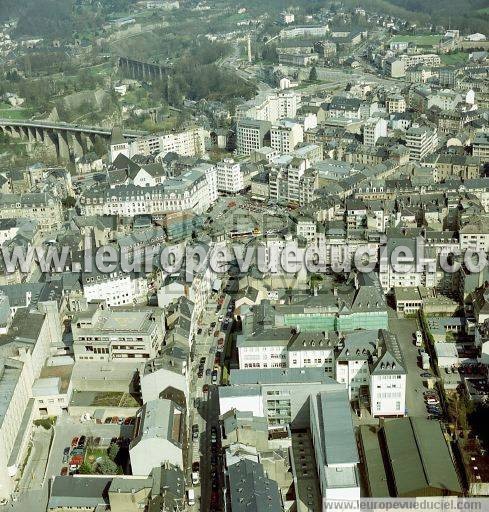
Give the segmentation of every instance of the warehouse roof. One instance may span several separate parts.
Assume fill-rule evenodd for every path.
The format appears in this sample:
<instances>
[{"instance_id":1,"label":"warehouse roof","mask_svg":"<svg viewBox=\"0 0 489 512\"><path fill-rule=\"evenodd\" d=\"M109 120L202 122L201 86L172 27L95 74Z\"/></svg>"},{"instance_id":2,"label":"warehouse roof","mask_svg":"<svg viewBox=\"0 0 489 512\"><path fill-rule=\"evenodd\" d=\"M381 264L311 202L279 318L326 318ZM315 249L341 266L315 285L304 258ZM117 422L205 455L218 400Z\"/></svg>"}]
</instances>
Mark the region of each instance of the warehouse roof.
<instances>
[{"instance_id":1,"label":"warehouse roof","mask_svg":"<svg viewBox=\"0 0 489 512\"><path fill-rule=\"evenodd\" d=\"M441 423L421 418L405 418L387 422L384 427L387 449L394 481L398 496L414 495L427 488L439 489L452 494L457 494L462 492L458 478L447 443L442 432Z\"/></svg>"}]
</instances>

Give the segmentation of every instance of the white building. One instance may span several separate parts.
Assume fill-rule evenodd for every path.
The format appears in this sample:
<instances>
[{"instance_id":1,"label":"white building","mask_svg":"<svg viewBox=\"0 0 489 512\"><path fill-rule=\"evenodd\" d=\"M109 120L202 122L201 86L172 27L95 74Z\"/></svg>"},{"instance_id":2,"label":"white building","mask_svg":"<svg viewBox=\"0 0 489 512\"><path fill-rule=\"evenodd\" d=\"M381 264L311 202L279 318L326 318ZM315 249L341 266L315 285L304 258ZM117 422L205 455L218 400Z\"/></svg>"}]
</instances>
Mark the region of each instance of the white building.
<instances>
[{"instance_id":1,"label":"white building","mask_svg":"<svg viewBox=\"0 0 489 512\"><path fill-rule=\"evenodd\" d=\"M293 91L282 91L275 93L259 94L256 98L236 107L236 117L238 121L247 118L256 120L267 121L271 123L275 123L282 119L287 118L294 119L300 106L301 100L301 95Z\"/></svg>"},{"instance_id":2,"label":"white building","mask_svg":"<svg viewBox=\"0 0 489 512\"><path fill-rule=\"evenodd\" d=\"M381 252L379 275L380 282L385 293L397 287L411 287L424 286L428 288L434 287L436 283L437 265L437 251L436 247L425 246L423 251L424 240L420 237L414 238L404 238L390 238Z\"/></svg>"},{"instance_id":3,"label":"white building","mask_svg":"<svg viewBox=\"0 0 489 512\"><path fill-rule=\"evenodd\" d=\"M162 346L165 332L165 321L161 310L148 308L141 309L119 310L111 310L105 307L104 302L93 304L89 304L87 310L75 314L72 320L73 348L76 361L86 361L127 362L133 360L137 366L144 359L154 359Z\"/></svg>"},{"instance_id":4,"label":"white building","mask_svg":"<svg viewBox=\"0 0 489 512\"><path fill-rule=\"evenodd\" d=\"M327 376L334 377L334 344L327 333L319 332L306 332L292 333L290 328L281 328L273 327L261 332L238 335L237 344L240 369L269 368L323 368Z\"/></svg>"},{"instance_id":5,"label":"white building","mask_svg":"<svg viewBox=\"0 0 489 512\"><path fill-rule=\"evenodd\" d=\"M217 189L221 192L234 194L239 192L245 188L244 177L240 164L231 159L225 159L217 164Z\"/></svg>"},{"instance_id":6,"label":"white building","mask_svg":"<svg viewBox=\"0 0 489 512\"><path fill-rule=\"evenodd\" d=\"M295 15L292 13L286 11L282 11L279 15L279 22L285 25L289 24L294 23L295 19Z\"/></svg>"},{"instance_id":7,"label":"white building","mask_svg":"<svg viewBox=\"0 0 489 512\"><path fill-rule=\"evenodd\" d=\"M369 118L365 124L363 130L363 143L368 146L375 146L377 141L381 137L387 137L387 121L382 118Z\"/></svg>"},{"instance_id":8,"label":"white building","mask_svg":"<svg viewBox=\"0 0 489 512\"><path fill-rule=\"evenodd\" d=\"M111 160L113 155L117 156L116 153L121 152L127 156L132 157L139 154L146 155L157 155L157 159L163 158L167 153L172 152L182 156L201 156L205 154L205 141L206 133L204 129L199 127L194 127L183 131L151 135L139 138L127 144L127 149L121 144L120 148L113 152L111 146Z\"/></svg>"},{"instance_id":9,"label":"white building","mask_svg":"<svg viewBox=\"0 0 489 512\"><path fill-rule=\"evenodd\" d=\"M360 500L360 478L358 466L360 462L353 428L351 412L347 392L343 389L329 389L310 396L310 427L323 503L330 503L337 500L343 501Z\"/></svg>"},{"instance_id":10,"label":"white building","mask_svg":"<svg viewBox=\"0 0 489 512\"><path fill-rule=\"evenodd\" d=\"M131 217L138 214L149 214L179 212L188 210L198 214L207 210L217 198L217 180L212 167L205 168L201 165L195 168L191 169L176 177L165 179L160 185L143 187L131 184L118 186L113 188L103 187L96 187L86 190L80 198L80 208L83 215L101 216L106 215L118 215L126 217Z\"/></svg>"},{"instance_id":11,"label":"white building","mask_svg":"<svg viewBox=\"0 0 489 512\"><path fill-rule=\"evenodd\" d=\"M290 120L284 120L276 124L272 125L270 132L271 148L282 154L290 154L295 148L299 144L303 142L303 137L304 137L302 125Z\"/></svg>"},{"instance_id":12,"label":"white building","mask_svg":"<svg viewBox=\"0 0 489 512\"><path fill-rule=\"evenodd\" d=\"M183 470L183 457L182 450L185 434L185 412L169 399L157 399L145 403L136 416L136 423L134 437L129 446L129 453L133 475L148 476L155 467L159 467L165 463L169 463L178 467Z\"/></svg>"},{"instance_id":13,"label":"white building","mask_svg":"<svg viewBox=\"0 0 489 512\"><path fill-rule=\"evenodd\" d=\"M409 150L409 159L412 161L419 161L423 159L428 155L432 153L436 150L438 143L437 131L436 128L431 129L427 127L411 126L406 132L406 145Z\"/></svg>"},{"instance_id":14,"label":"white building","mask_svg":"<svg viewBox=\"0 0 489 512\"><path fill-rule=\"evenodd\" d=\"M132 305L145 299L148 292L147 280L145 276L133 273L126 273L119 270L109 273L100 273L96 272L84 273L82 277L83 294L89 303L98 300L104 300L109 307L115 306Z\"/></svg>"},{"instance_id":15,"label":"white building","mask_svg":"<svg viewBox=\"0 0 489 512\"><path fill-rule=\"evenodd\" d=\"M344 340L344 345L336 360L336 380L347 385L350 400L360 400L363 391L370 395L371 415L376 416L404 416L405 410L406 369L402 353L396 337L388 331L382 330L357 331L347 334Z\"/></svg>"}]
</instances>

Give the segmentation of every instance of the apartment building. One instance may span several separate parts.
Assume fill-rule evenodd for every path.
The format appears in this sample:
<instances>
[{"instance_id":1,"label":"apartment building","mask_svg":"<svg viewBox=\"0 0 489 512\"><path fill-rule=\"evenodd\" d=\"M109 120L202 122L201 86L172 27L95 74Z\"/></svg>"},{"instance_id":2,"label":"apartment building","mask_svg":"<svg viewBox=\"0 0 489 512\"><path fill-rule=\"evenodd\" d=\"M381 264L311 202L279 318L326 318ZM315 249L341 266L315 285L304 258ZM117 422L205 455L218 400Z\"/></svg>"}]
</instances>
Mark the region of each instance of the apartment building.
<instances>
[{"instance_id":1,"label":"apartment building","mask_svg":"<svg viewBox=\"0 0 489 512\"><path fill-rule=\"evenodd\" d=\"M255 98L236 107L236 115L237 121L247 118L275 123L284 118L296 118L301 101L301 97L299 93L292 91L281 91L277 93L260 94Z\"/></svg>"},{"instance_id":2,"label":"apartment building","mask_svg":"<svg viewBox=\"0 0 489 512\"><path fill-rule=\"evenodd\" d=\"M241 169L241 165L232 159L226 159L216 164L217 172L217 187L218 191L228 193L237 193L245 188L244 175Z\"/></svg>"},{"instance_id":3,"label":"apartment building","mask_svg":"<svg viewBox=\"0 0 489 512\"><path fill-rule=\"evenodd\" d=\"M270 144L271 148L281 154L290 154L295 149L297 145L303 142L303 129L301 124L286 119L276 124L273 124L270 131Z\"/></svg>"},{"instance_id":4,"label":"apartment building","mask_svg":"<svg viewBox=\"0 0 489 512\"><path fill-rule=\"evenodd\" d=\"M295 157L291 159L287 159L280 161L276 161L270 172L269 179L270 199L282 204L293 203L303 206L308 204L314 200L315 196L315 191L318 187L318 173L313 169L307 169L307 160Z\"/></svg>"},{"instance_id":5,"label":"apartment building","mask_svg":"<svg viewBox=\"0 0 489 512\"><path fill-rule=\"evenodd\" d=\"M289 328L278 328L271 325L257 332L238 334L237 344L239 363L239 369L270 368L304 368L317 367L324 368L325 374L334 379L334 354L336 338L333 334L321 332L294 332Z\"/></svg>"},{"instance_id":6,"label":"apartment building","mask_svg":"<svg viewBox=\"0 0 489 512\"><path fill-rule=\"evenodd\" d=\"M386 99L386 105L388 114L397 113L404 113L407 107L405 98L399 94L391 94Z\"/></svg>"},{"instance_id":7,"label":"apartment building","mask_svg":"<svg viewBox=\"0 0 489 512\"><path fill-rule=\"evenodd\" d=\"M418 126L411 126L406 132L406 145L409 151L409 161L420 161L435 151L438 144L437 128L433 128Z\"/></svg>"},{"instance_id":8,"label":"apartment building","mask_svg":"<svg viewBox=\"0 0 489 512\"><path fill-rule=\"evenodd\" d=\"M489 219L484 215L475 215L463 220L463 224L459 230L459 234L460 248L462 252L469 250L487 253L489 250Z\"/></svg>"},{"instance_id":9,"label":"apartment building","mask_svg":"<svg viewBox=\"0 0 489 512\"><path fill-rule=\"evenodd\" d=\"M109 273L102 273L94 270L93 272L84 272L82 276L82 282L83 294L88 302L99 300L105 301L109 307L117 306L130 305L140 302L145 299L148 292L147 278L142 274L122 272L119 268L113 272Z\"/></svg>"},{"instance_id":10,"label":"apartment building","mask_svg":"<svg viewBox=\"0 0 489 512\"><path fill-rule=\"evenodd\" d=\"M0 499L9 499L19 477L18 472L25 458L31 436L33 420L37 418L36 404L32 390L35 380L40 376L41 370L49 354L52 341L47 320L44 314L23 309L16 312L8 331L0 336Z\"/></svg>"},{"instance_id":11,"label":"apartment building","mask_svg":"<svg viewBox=\"0 0 489 512\"><path fill-rule=\"evenodd\" d=\"M343 342L343 346L336 359L336 380L347 385L350 400L360 400L363 392L369 394L371 411L372 416L403 416L405 412L406 374L407 370L397 338L387 330L379 330L357 331L346 334Z\"/></svg>"},{"instance_id":12,"label":"apartment building","mask_svg":"<svg viewBox=\"0 0 489 512\"><path fill-rule=\"evenodd\" d=\"M253 151L258 150L265 146L269 145L268 140L271 127L271 123L268 121L259 120L248 118L243 118L238 121L237 126L237 134L236 151L238 155L245 156L250 155Z\"/></svg>"},{"instance_id":13,"label":"apartment building","mask_svg":"<svg viewBox=\"0 0 489 512\"><path fill-rule=\"evenodd\" d=\"M392 237L388 239L385 249L381 255L379 271L379 277L381 285L385 293L387 293L397 287L412 287L423 286L430 288L435 286L437 277L437 252L435 247L424 247L424 255L422 248L423 242L422 238Z\"/></svg>"},{"instance_id":14,"label":"apartment building","mask_svg":"<svg viewBox=\"0 0 489 512\"><path fill-rule=\"evenodd\" d=\"M167 213L190 210L196 213L201 213L207 210L217 197L217 181L212 173L208 179L208 172L200 167L186 171L177 177L166 179L161 185L144 187L135 186L131 184L109 188L104 186L91 188L82 193L80 200L80 208L82 215L102 216L107 215L119 215L125 217L132 217L139 214L148 214Z\"/></svg>"},{"instance_id":15,"label":"apartment building","mask_svg":"<svg viewBox=\"0 0 489 512\"><path fill-rule=\"evenodd\" d=\"M157 155L160 159L168 153L172 152L182 156L201 156L205 154L205 132L203 128L197 127L193 127L180 132L175 132L145 136L129 143L129 147L128 156L131 157L138 154L147 155Z\"/></svg>"},{"instance_id":16,"label":"apartment building","mask_svg":"<svg viewBox=\"0 0 489 512\"><path fill-rule=\"evenodd\" d=\"M369 146L375 146L377 141L381 137L387 137L387 120L380 118L369 118L365 124L363 128L363 144Z\"/></svg>"},{"instance_id":17,"label":"apartment building","mask_svg":"<svg viewBox=\"0 0 489 512\"><path fill-rule=\"evenodd\" d=\"M155 358L163 342L165 331L165 324L163 315L161 310L148 308L123 310L110 310L102 301L94 304L89 304L86 310L79 312L74 315L71 323L73 336L73 348L76 361L113 362L129 362L134 359L134 365L139 365L142 359L151 359Z\"/></svg>"},{"instance_id":18,"label":"apartment building","mask_svg":"<svg viewBox=\"0 0 489 512\"><path fill-rule=\"evenodd\" d=\"M219 387L219 398L220 416L233 409L244 412L250 412L257 417L263 417L267 419L269 429L283 428L290 424L293 428L307 428L310 424L309 402L311 393L319 393L330 389L345 390L345 384L339 384L326 375L323 368L290 368L286 369L274 368L266 369L238 370L231 370L229 379L230 385Z\"/></svg>"},{"instance_id":19,"label":"apartment building","mask_svg":"<svg viewBox=\"0 0 489 512\"><path fill-rule=\"evenodd\" d=\"M480 132L476 136L472 144L472 152L473 156L482 158L487 161L489 158L489 134Z\"/></svg>"},{"instance_id":20,"label":"apartment building","mask_svg":"<svg viewBox=\"0 0 489 512\"><path fill-rule=\"evenodd\" d=\"M34 220L38 222L41 235L51 234L57 231L61 226L64 220L61 201L48 193L40 192L35 193L15 194L0 194L0 219L16 219L25 218Z\"/></svg>"}]
</instances>

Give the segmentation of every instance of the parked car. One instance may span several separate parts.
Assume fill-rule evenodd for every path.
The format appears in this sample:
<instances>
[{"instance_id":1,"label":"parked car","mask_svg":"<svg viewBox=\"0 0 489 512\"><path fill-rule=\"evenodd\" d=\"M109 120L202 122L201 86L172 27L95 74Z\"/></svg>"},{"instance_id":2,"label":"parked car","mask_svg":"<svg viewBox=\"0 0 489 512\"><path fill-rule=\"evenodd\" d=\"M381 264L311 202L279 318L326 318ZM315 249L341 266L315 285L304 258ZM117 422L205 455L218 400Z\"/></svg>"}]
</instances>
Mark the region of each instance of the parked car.
<instances>
[{"instance_id":1,"label":"parked car","mask_svg":"<svg viewBox=\"0 0 489 512\"><path fill-rule=\"evenodd\" d=\"M209 385L208 384L204 384L202 389L203 391L203 393L208 393L209 387Z\"/></svg>"},{"instance_id":2,"label":"parked car","mask_svg":"<svg viewBox=\"0 0 489 512\"><path fill-rule=\"evenodd\" d=\"M195 441L196 440L199 438L199 428L197 424L194 424L192 427L192 437Z\"/></svg>"},{"instance_id":3,"label":"parked car","mask_svg":"<svg viewBox=\"0 0 489 512\"><path fill-rule=\"evenodd\" d=\"M428 398L426 398L426 403L429 405L438 405L440 403L438 399L430 397Z\"/></svg>"},{"instance_id":4,"label":"parked car","mask_svg":"<svg viewBox=\"0 0 489 512\"><path fill-rule=\"evenodd\" d=\"M67 463L69 458L70 451L70 447L66 447L63 452L63 463Z\"/></svg>"},{"instance_id":5,"label":"parked car","mask_svg":"<svg viewBox=\"0 0 489 512\"><path fill-rule=\"evenodd\" d=\"M212 444L216 444L217 442L217 430L215 426L214 425L211 429L211 442Z\"/></svg>"},{"instance_id":6,"label":"parked car","mask_svg":"<svg viewBox=\"0 0 489 512\"><path fill-rule=\"evenodd\" d=\"M211 374L211 370L209 367L206 371L206 376L209 376Z\"/></svg>"},{"instance_id":7,"label":"parked car","mask_svg":"<svg viewBox=\"0 0 489 512\"><path fill-rule=\"evenodd\" d=\"M79 439L78 437L74 437L72 440L71 445L72 448L75 448L78 444Z\"/></svg>"},{"instance_id":8,"label":"parked car","mask_svg":"<svg viewBox=\"0 0 489 512\"><path fill-rule=\"evenodd\" d=\"M61 476L67 476L69 471L68 472L68 468L67 466L63 466L60 473Z\"/></svg>"},{"instance_id":9,"label":"parked car","mask_svg":"<svg viewBox=\"0 0 489 512\"><path fill-rule=\"evenodd\" d=\"M212 374L211 380L212 378L212 383L215 384L217 383L217 371L215 370L213 370L211 376Z\"/></svg>"},{"instance_id":10,"label":"parked car","mask_svg":"<svg viewBox=\"0 0 489 512\"><path fill-rule=\"evenodd\" d=\"M200 470L200 463L198 461L194 461L196 462L193 462L192 467L192 471L195 472L199 472Z\"/></svg>"},{"instance_id":11,"label":"parked car","mask_svg":"<svg viewBox=\"0 0 489 512\"><path fill-rule=\"evenodd\" d=\"M423 378L428 378L432 377L431 373L427 372L424 372L419 375Z\"/></svg>"},{"instance_id":12,"label":"parked car","mask_svg":"<svg viewBox=\"0 0 489 512\"><path fill-rule=\"evenodd\" d=\"M202 334L202 328L199 328L197 331L198 336L199 335Z\"/></svg>"}]
</instances>

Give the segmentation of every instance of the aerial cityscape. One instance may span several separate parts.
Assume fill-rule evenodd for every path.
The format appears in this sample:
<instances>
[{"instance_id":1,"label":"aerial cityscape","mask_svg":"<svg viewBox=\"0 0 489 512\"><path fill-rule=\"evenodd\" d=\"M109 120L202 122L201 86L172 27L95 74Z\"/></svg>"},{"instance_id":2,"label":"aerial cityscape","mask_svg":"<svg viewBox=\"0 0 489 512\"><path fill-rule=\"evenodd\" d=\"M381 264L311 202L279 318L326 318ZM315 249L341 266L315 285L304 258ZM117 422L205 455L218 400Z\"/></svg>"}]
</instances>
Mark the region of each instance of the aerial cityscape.
<instances>
[{"instance_id":1,"label":"aerial cityscape","mask_svg":"<svg viewBox=\"0 0 489 512\"><path fill-rule=\"evenodd\" d=\"M489 0L0 0L0 512L219 512L320 512L330 510L489 510Z\"/></svg>"}]
</instances>

